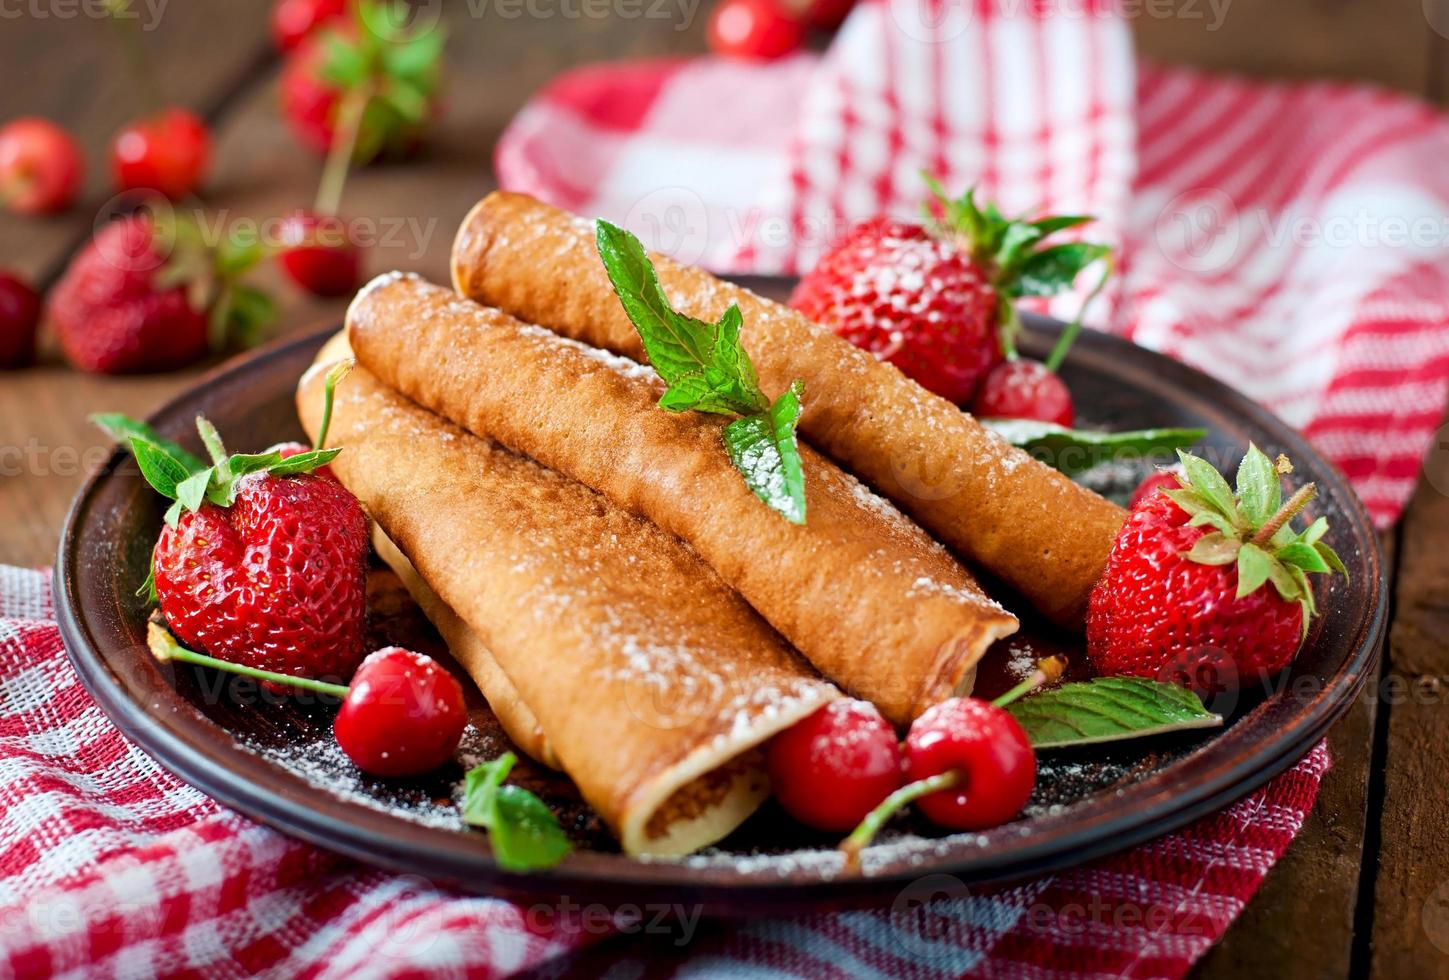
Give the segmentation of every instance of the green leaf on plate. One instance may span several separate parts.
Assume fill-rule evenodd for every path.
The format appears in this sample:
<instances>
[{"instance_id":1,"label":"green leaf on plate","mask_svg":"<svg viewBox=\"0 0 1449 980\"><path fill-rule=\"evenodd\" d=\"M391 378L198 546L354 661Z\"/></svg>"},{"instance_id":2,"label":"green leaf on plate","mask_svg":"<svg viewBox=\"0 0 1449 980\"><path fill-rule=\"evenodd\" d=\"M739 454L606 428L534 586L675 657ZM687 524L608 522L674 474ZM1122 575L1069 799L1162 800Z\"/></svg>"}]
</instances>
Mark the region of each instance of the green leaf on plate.
<instances>
[{"instance_id":1,"label":"green leaf on plate","mask_svg":"<svg viewBox=\"0 0 1449 980\"><path fill-rule=\"evenodd\" d=\"M1005 709L1022 725L1035 749L1110 742L1177 731L1220 727L1224 718L1206 710L1194 692L1177 685L1130 677L1110 677L1066 684L1017 701Z\"/></svg>"},{"instance_id":2,"label":"green leaf on plate","mask_svg":"<svg viewBox=\"0 0 1449 980\"><path fill-rule=\"evenodd\" d=\"M553 867L572 851L572 846L553 813L536 795L520 787L503 784L518 758L509 751L491 762L473 768L466 774L462 819L470 825L482 827L488 831L495 859L506 869L524 871Z\"/></svg>"},{"instance_id":3,"label":"green leaf on plate","mask_svg":"<svg viewBox=\"0 0 1449 980\"><path fill-rule=\"evenodd\" d=\"M1069 429L1052 423L1021 419L987 419L979 419L985 426L1038 459L1070 476L1086 471L1100 464L1123 458L1139 459L1169 452L1194 443L1206 435L1206 430L1198 428L1163 428L1115 432Z\"/></svg>"}]
</instances>

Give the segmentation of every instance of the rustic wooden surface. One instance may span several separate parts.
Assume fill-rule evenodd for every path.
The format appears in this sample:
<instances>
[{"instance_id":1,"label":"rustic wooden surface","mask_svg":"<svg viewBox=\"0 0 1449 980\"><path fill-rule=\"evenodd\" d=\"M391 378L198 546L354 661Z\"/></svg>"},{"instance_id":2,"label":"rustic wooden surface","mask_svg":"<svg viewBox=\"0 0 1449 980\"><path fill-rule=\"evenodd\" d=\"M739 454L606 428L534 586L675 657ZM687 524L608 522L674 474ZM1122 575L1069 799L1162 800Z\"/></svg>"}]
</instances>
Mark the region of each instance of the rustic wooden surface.
<instances>
[{"instance_id":1,"label":"rustic wooden surface","mask_svg":"<svg viewBox=\"0 0 1449 980\"><path fill-rule=\"evenodd\" d=\"M1226 936L1195 971L1200 977L1449 975L1449 846L1442 828L1449 760L1449 556L1449 435L1447 428L1407 516L1387 541L1394 565L1394 625L1382 683L1366 694L1330 737L1335 762L1301 835ZM404 266L443 279L452 229L468 206L491 187L490 146L526 96L563 68L593 60L701 50L704 13L690 20L500 17L491 7L449 4L449 110L425 157L405 165L366 170L350 182L344 209L397 233L369 256L372 271ZM1174 0L1131 5L1139 46L1152 58L1263 75L1368 79L1443 103L1449 102L1449 0ZM277 113L276 62L264 29L267 0L229 0L225 3L172 4L143 42L162 73L165 96L203 112L217 129L217 161L205 200L232 220L265 218L309 203L321 163L296 147ZM0 120L31 113L60 119L77 133L92 164L84 202L65 215L37 222L0 214L0 263L48 285L104 212L110 194L101 151L114 128L145 106L127 82L112 23L28 15L0 23ZM108 379L75 375L47 353L41 368L0 376L0 563L49 565L69 498L107 443L85 423L86 413L109 408L141 415L193 381L198 370L154 378ZM284 304L283 331L339 316L344 303L305 300L268 275Z\"/></svg>"}]
</instances>

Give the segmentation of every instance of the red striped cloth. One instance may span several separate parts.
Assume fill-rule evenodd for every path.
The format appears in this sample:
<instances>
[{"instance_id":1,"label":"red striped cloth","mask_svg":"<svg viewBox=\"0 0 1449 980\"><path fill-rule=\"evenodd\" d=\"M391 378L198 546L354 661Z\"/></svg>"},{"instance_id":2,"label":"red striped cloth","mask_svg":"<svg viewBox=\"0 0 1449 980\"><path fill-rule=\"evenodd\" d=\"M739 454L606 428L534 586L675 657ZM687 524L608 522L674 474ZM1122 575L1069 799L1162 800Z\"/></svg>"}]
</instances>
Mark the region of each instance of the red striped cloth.
<instances>
[{"instance_id":1,"label":"red striped cloth","mask_svg":"<svg viewBox=\"0 0 1449 980\"><path fill-rule=\"evenodd\" d=\"M579 977L616 976L810 977L1098 976L1178 977L1223 933L1296 834L1312 805L1329 758L1322 744L1267 786L1212 817L1123 854L1015 887L969 891L955 878L928 875L902 890L888 907L859 911L710 923L689 906L608 910L561 901L526 905L444 892L423 879L368 869L252 823L162 770L118 730L85 692L65 655L53 617L47 573L0 566L0 976L82 975L215 977L502 976L533 968Z\"/></svg>"},{"instance_id":2,"label":"red striped cloth","mask_svg":"<svg viewBox=\"0 0 1449 980\"><path fill-rule=\"evenodd\" d=\"M800 273L852 222L882 212L915 215L925 192L918 172L929 169L954 189L973 182L1008 211L1045 209L1099 215L1090 237L1120 245L1122 273L1109 302L1096 307L1096 324L1200 367L1267 405L1304 432L1344 470L1381 526L1396 519L1416 484L1422 457L1443 415L1449 370L1449 121L1421 103L1364 86L1264 84L1139 63L1112 0L1057 5L1040 0L869 0L855 10L828 51L763 66L703 58L584 68L561 77L525 107L499 143L499 181L572 209L625 222L654 247L723 272ZM1052 304L1058 315L1075 309L1081 294Z\"/></svg>"}]
</instances>

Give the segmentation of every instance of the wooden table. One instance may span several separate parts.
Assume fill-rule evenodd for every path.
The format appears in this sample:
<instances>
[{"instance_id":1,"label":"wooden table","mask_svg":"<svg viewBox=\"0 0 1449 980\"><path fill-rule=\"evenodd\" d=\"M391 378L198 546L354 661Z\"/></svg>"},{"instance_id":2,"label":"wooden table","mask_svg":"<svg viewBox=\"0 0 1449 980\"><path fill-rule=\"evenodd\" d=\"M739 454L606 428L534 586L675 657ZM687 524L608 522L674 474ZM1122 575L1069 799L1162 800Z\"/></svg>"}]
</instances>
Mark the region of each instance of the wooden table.
<instances>
[{"instance_id":1,"label":"wooden table","mask_svg":"<svg viewBox=\"0 0 1449 980\"><path fill-rule=\"evenodd\" d=\"M1449 659L1449 438L1431 452L1427 473L1405 519L1385 540L1394 569L1392 633L1381 680L1330 735L1335 762L1302 834L1224 939L1198 968L1201 976L1449 975L1449 837L1442 831L1449 764L1449 715L1443 703ZM370 255L373 271L403 266L443 280L452 230L467 207L492 186L491 146L525 96L565 67L596 60L702 49L703 21L504 17L489 5L452 4L448 114L425 157L407 165L369 169L352 178L345 211L378 219L399 233ZM1443 102L1449 94L1449 40L1431 28L1431 19L1449 35L1449 0L1375 0L1373 4L1317 0L1233 0L1215 30L1209 0L1145 4L1134 24L1144 51L1161 59L1288 76L1334 75L1372 79ZM260 219L309 203L321 164L296 147L277 113L276 62L265 32L265 0L170 4L156 29L143 35L169 96L203 112L217 131L217 166L206 192L208 204L231 220ZM0 563L49 565L67 502L85 474L103 456L106 440L84 422L87 412L105 409L143 414L195 379L196 371L151 378L107 379L74 374L49 355L39 369L0 375ZM91 161L99 161L110 132L138 109L108 23L28 15L0 23L0 120L33 112L63 121L78 134ZM89 233L109 192L105 173L91 173L84 203L66 215L38 222L0 215L0 261L47 286ZM284 306L282 325L287 331L342 314L344 303L307 301L270 275Z\"/></svg>"}]
</instances>

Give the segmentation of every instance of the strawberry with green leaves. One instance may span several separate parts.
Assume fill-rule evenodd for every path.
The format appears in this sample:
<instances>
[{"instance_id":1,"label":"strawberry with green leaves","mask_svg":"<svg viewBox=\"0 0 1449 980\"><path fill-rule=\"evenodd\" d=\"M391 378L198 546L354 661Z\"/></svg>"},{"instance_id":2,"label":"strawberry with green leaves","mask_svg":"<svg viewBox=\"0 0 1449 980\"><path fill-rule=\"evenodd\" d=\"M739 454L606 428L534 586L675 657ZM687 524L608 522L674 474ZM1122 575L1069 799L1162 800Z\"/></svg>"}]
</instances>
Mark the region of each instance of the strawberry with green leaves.
<instances>
[{"instance_id":1,"label":"strawberry with green leaves","mask_svg":"<svg viewBox=\"0 0 1449 980\"><path fill-rule=\"evenodd\" d=\"M1088 657L1097 674L1199 679L1207 670L1238 684L1266 677L1286 667L1298 651L1316 607L1310 574L1347 572L1332 548L1323 539L1329 524L1322 516L1300 531L1292 527L1293 518L1315 497L1314 483L1304 485L1283 501L1280 476L1292 470L1284 456L1276 464L1252 445L1238 468L1235 490L1206 460L1180 451L1183 470L1175 489L1159 489L1135 505L1115 541L1105 570L1090 599L1087 627Z\"/></svg>"},{"instance_id":2,"label":"strawberry with green leaves","mask_svg":"<svg viewBox=\"0 0 1449 980\"><path fill-rule=\"evenodd\" d=\"M49 295L49 317L67 359L79 369L93 373L124 374L171 370L196 362L213 350L254 344L276 314L270 295L243 280L265 254L259 243L225 240L214 246L207 242L198 223L181 215L137 213L106 224L74 258Z\"/></svg>"},{"instance_id":3,"label":"strawberry with green leaves","mask_svg":"<svg viewBox=\"0 0 1449 980\"><path fill-rule=\"evenodd\" d=\"M925 225L879 217L857 226L802 279L791 297L791 306L898 368L926 388L961 405L968 405L994 367L1016 360L1015 340L1020 328L1016 299L1055 295L1068 289L1086 267L1110 255L1108 246L1084 242L1047 243L1053 235L1093 220L1084 216L1048 216L1035 219L1006 218L993 204L978 205L973 188L954 200L930 177L926 178L935 200L926 209ZM1002 406L1020 418L1041 396L1036 390L1052 387L1049 409L1024 416L1070 425L1058 402L1065 389L1053 373L1077 332L1070 329L1048 362L1050 381L1040 379L1041 371L1010 369L1032 384L1027 398L1001 398L983 414L994 415Z\"/></svg>"},{"instance_id":4,"label":"strawberry with green leaves","mask_svg":"<svg viewBox=\"0 0 1449 980\"><path fill-rule=\"evenodd\" d=\"M118 416L99 416L94 421L128 443L146 481L172 503L154 551L151 588L170 629L182 643L219 659L258 669L309 678L345 679L352 675L363 655L369 528L357 498L335 481L314 473L341 450L320 448L284 458L283 453L229 454L215 428L202 416L196 424L211 461L207 462L157 435L144 425ZM328 401L336 376L328 378Z\"/></svg>"},{"instance_id":5,"label":"strawberry with green leaves","mask_svg":"<svg viewBox=\"0 0 1449 980\"><path fill-rule=\"evenodd\" d=\"M436 23L409 24L406 19L407 5L362 0L354 5L349 20L332 21L307 39L288 58L281 78L281 100L285 116L301 143L326 156L337 141L351 145L353 161L364 164L378 158L404 156L419 146L425 129L438 110L444 30Z\"/></svg>"}]
</instances>

